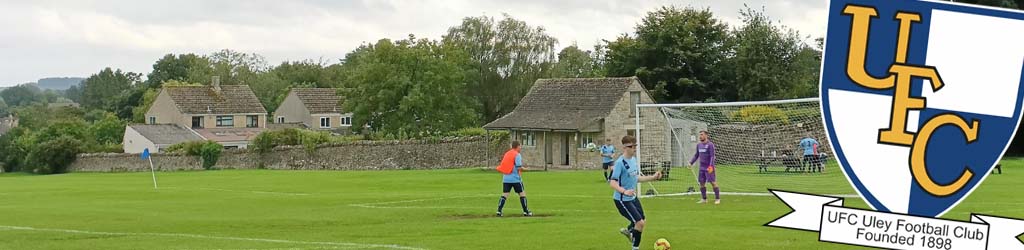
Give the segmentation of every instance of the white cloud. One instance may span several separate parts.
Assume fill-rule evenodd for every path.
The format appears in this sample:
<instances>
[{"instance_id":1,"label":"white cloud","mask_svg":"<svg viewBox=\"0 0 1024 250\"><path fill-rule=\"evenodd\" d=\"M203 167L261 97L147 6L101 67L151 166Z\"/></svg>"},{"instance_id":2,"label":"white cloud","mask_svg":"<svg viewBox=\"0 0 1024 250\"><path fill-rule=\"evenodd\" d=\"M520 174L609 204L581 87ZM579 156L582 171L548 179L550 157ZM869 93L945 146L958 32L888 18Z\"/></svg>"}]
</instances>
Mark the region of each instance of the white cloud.
<instances>
[{"instance_id":1,"label":"white cloud","mask_svg":"<svg viewBox=\"0 0 1024 250\"><path fill-rule=\"evenodd\" d=\"M11 85L53 76L87 76L107 66L137 72L148 72L156 59L167 53L196 53L205 54L225 48L262 54L273 64L286 60L319 59L335 61L364 42L373 42L382 38L402 39L409 34L437 39L464 17L486 15L499 18L502 12L533 25L545 27L565 47L575 42L587 49L602 39L610 40L624 33L630 33L647 12L665 5L688 6L711 9L720 18L733 25L739 24L739 10L746 4L754 8L770 3L764 0L692 1L651 0L647 1L588 0L550 1L537 0L515 1L429 0L279 1L265 0L240 2L234 1L190 1L158 2L120 0L116 1L72 1L0 2L0 46L0 85ZM816 37L824 35L825 0L782 0L765 7L767 14L804 34Z\"/></svg>"}]
</instances>

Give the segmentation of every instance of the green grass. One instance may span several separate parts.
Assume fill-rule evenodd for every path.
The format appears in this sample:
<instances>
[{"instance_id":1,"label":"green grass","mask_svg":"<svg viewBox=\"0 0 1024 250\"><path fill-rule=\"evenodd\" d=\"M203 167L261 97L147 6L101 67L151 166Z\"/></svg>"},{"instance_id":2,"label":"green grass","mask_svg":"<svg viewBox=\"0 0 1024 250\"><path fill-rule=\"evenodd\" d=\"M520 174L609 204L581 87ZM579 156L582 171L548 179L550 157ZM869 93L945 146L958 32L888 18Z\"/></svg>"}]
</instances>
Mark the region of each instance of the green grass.
<instances>
[{"instance_id":1,"label":"green grass","mask_svg":"<svg viewBox=\"0 0 1024 250\"><path fill-rule=\"evenodd\" d=\"M510 198L504 219L493 217L500 189L499 174L475 169L416 171L295 171L241 170L158 173L161 189L153 190L149 173L82 173L42 176L10 173L0 175L0 249L390 249L369 244L402 246L417 249L628 249L626 239L616 231L627 223L612 206L611 193L598 171L526 172L526 187L536 218L518 216L519 201ZM695 196L644 198L643 203L649 220L642 249L651 249L656 238L667 238L679 249L852 249L856 247L818 242L816 233L763 227L765 223L789 211L784 204L769 196L724 196L722 205L695 204ZM766 188L825 194L854 194L843 175L833 166L824 174L761 174L749 167L719 167L719 180L724 192L765 192ZM1004 174L990 176L975 193L944 217L965 221L971 211L1009 217L1024 217L1024 196L1013 192L1024 184L1024 159L1004 161ZM687 169L674 169L672 181L654 184L663 193L681 191L694 183ZM860 199L849 198L846 206L866 207Z\"/></svg>"}]
</instances>

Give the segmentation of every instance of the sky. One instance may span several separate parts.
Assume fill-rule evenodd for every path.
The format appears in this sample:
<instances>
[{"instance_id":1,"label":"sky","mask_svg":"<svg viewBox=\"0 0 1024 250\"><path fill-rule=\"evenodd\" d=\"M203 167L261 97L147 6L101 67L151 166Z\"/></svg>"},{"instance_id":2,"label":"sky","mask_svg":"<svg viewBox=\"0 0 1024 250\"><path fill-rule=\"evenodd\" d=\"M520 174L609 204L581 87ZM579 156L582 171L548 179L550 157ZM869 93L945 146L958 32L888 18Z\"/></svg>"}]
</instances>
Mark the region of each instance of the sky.
<instances>
[{"instance_id":1,"label":"sky","mask_svg":"<svg viewBox=\"0 0 1024 250\"><path fill-rule=\"evenodd\" d=\"M631 0L353 0L320 1L306 0L288 1L266 0L234 1L206 0L150 1L118 0L96 1L26 1L0 0L0 70L0 86L11 86L48 77L87 77L106 67L145 74L151 71L153 63L164 55L186 53L207 54L223 49L263 55L272 66L285 61L308 60L336 63L359 45L384 38L401 39L413 34L420 38L440 39L448 28L459 24L464 17L485 15L499 19L504 12L533 26L542 26L559 41L558 49L574 44L589 50L603 39L612 40L623 33L632 33L645 14L664 6L708 8L720 19L733 26L741 24L739 12L745 5L765 11L767 15L807 37L808 44L816 37L824 36L827 17L826 0L705 0L701 1Z\"/></svg>"}]
</instances>

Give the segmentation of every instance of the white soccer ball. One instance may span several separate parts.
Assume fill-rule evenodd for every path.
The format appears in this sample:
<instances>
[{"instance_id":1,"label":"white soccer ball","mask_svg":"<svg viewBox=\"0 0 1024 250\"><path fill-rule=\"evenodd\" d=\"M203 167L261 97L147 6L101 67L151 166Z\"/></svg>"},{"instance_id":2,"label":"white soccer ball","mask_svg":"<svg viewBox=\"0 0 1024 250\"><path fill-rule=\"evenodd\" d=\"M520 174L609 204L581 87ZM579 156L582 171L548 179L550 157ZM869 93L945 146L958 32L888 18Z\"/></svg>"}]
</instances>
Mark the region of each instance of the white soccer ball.
<instances>
[{"instance_id":1,"label":"white soccer ball","mask_svg":"<svg viewBox=\"0 0 1024 250\"><path fill-rule=\"evenodd\" d=\"M586 146L586 147L589 151L593 152L597 149L597 145L593 143L588 143Z\"/></svg>"}]
</instances>

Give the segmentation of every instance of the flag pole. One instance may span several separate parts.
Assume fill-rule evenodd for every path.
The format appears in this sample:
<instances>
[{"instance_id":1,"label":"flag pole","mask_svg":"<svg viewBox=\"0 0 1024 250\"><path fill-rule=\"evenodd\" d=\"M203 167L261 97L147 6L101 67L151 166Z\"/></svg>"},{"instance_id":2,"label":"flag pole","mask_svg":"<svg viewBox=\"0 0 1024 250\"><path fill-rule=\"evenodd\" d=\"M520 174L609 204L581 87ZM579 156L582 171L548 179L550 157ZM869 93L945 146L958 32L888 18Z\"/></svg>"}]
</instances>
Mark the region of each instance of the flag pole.
<instances>
[{"instance_id":1,"label":"flag pole","mask_svg":"<svg viewBox=\"0 0 1024 250\"><path fill-rule=\"evenodd\" d=\"M148 159L151 169L151 174L154 186L154 189L158 189L157 180L155 176L155 168L153 163L152 158L150 155L148 148L146 148L142 153L141 157L144 159Z\"/></svg>"}]
</instances>

